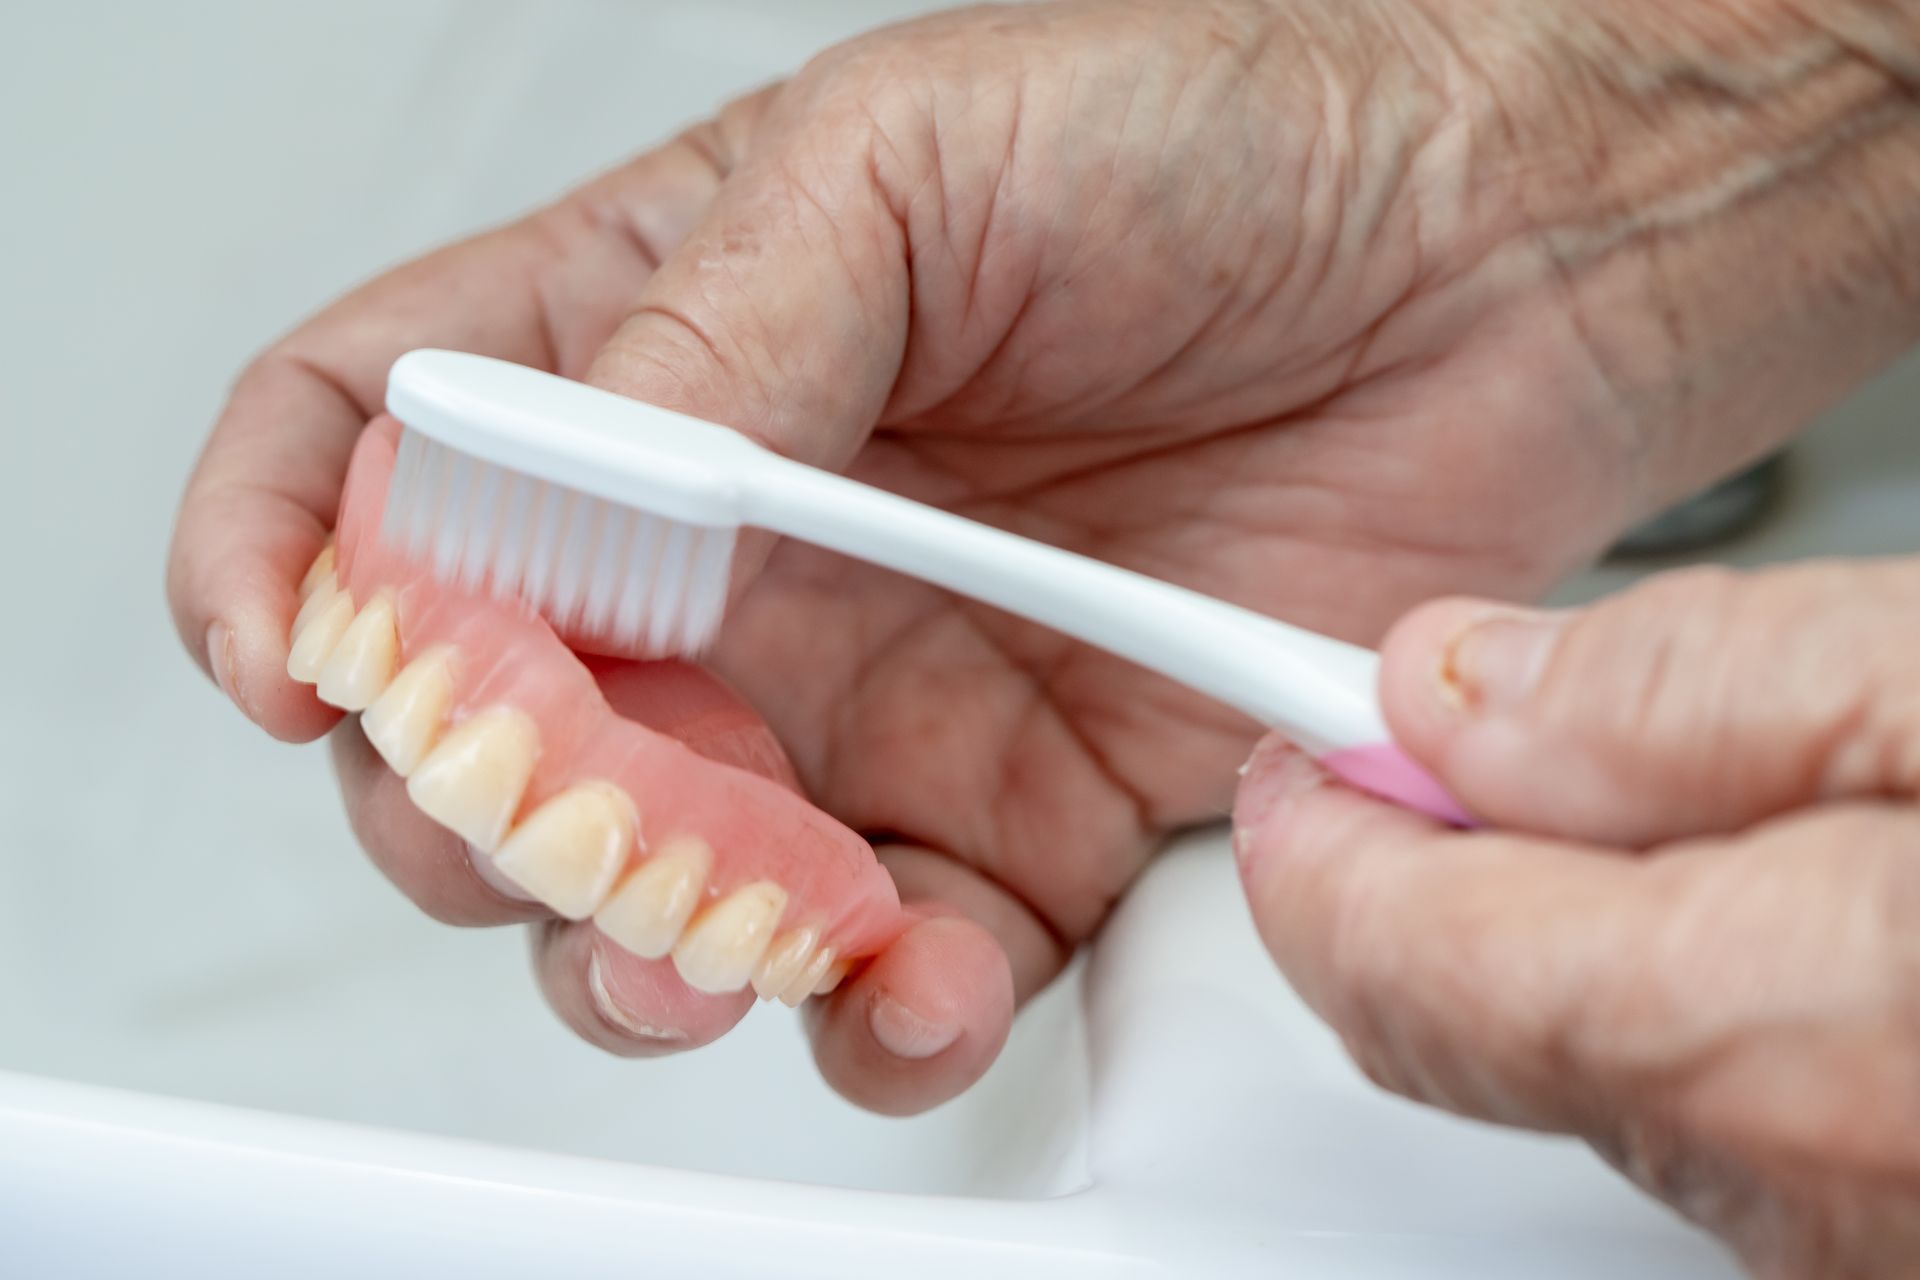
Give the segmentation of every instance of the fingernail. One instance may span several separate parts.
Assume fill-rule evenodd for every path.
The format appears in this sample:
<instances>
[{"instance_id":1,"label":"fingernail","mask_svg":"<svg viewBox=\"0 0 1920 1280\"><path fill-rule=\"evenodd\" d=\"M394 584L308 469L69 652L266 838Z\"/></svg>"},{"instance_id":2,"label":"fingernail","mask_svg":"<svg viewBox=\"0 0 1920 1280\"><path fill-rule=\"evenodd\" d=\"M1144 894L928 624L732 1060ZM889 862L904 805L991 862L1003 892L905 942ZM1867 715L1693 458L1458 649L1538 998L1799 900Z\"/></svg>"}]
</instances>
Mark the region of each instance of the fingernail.
<instances>
[{"instance_id":1,"label":"fingernail","mask_svg":"<svg viewBox=\"0 0 1920 1280\"><path fill-rule=\"evenodd\" d=\"M471 843L464 843L467 855L475 873L492 891L509 901L527 903L535 902L534 898L499 871L490 855Z\"/></svg>"},{"instance_id":2,"label":"fingernail","mask_svg":"<svg viewBox=\"0 0 1920 1280\"><path fill-rule=\"evenodd\" d=\"M1486 615L1460 632L1442 655L1437 678L1441 698L1450 706L1470 712L1507 710L1523 702L1535 689L1570 615L1565 612L1512 610Z\"/></svg>"},{"instance_id":3,"label":"fingernail","mask_svg":"<svg viewBox=\"0 0 1920 1280\"><path fill-rule=\"evenodd\" d=\"M1266 825L1300 792L1324 781L1326 772L1301 750L1276 734L1262 740L1241 770L1233 807L1234 823L1237 831L1255 830Z\"/></svg>"},{"instance_id":4,"label":"fingernail","mask_svg":"<svg viewBox=\"0 0 1920 1280\"><path fill-rule=\"evenodd\" d=\"M245 708L241 703L236 691L235 679L232 667L231 630L223 621L215 620L207 629L205 643L210 668L217 687L227 699L244 712Z\"/></svg>"},{"instance_id":5,"label":"fingernail","mask_svg":"<svg viewBox=\"0 0 1920 1280\"><path fill-rule=\"evenodd\" d=\"M889 1052L900 1058L915 1060L929 1058L951 1046L961 1035L961 1026L939 1019L931 1019L913 1011L889 995L880 992L873 998L868 1015L870 1029L876 1041Z\"/></svg>"},{"instance_id":6,"label":"fingernail","mask_svg":"<svg viewBox=\"0 0 1920 1280\"><path fill-rule=\"evenodd\" d=\"M597 1015L607 1022L634 1037L665 1042L683 1041L689 1038L684 1031L652 1025L623 1007L614 997L607 984L601 958L597 949L589 957L586 977L589 998Z\"/></svg>"},{"instance_id":7,"label":"fingernail","mask_svg":"<svg viewBox=\"0 0 1920 1280\"><path fill-rule=\"evenodd\" d=\"M1301 750L1275 734L1263 740L1243 767L1233 806L1231 847L1242 881L1251 884L1265 855L1282 842L1270 836L1269 829L1283 820L1300 795L1327 782L1326 771Z\"/></svg>"}]
</instances>

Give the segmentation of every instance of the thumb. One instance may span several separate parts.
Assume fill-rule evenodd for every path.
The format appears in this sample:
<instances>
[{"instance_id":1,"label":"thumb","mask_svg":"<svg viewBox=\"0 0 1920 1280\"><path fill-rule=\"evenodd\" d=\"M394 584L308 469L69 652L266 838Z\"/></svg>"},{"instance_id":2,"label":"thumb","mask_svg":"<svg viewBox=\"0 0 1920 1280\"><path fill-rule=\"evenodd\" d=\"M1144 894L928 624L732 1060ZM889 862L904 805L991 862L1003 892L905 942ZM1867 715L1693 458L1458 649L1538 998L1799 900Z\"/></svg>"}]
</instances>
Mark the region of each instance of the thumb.
<instances>
[{"instance_id":1,"label":"thumb","mask_svg":"<svg viewBox=\"0 0 1920 1280\"><path fill-rule=\"evenodd\" d=\"M1382 695L1386 714L1400 742L1442 776L1474 812L1499 825L1631 846L1740 827L1825 798L1913 795L1920 784L1920 669L1913 661L1914 637L1920 634L1920 562L1819 563L1754 574L1698 569L1666 574L1583 611L1534 611L1470 600L1433 602L1403 619L1383 646Z\"/></svg>"},{"instance_id":2,"label":"thumb","mask_svg":"<svg viewBox=\"0 0 1920 1280\"><path fill-rule=\"evenodd\" d=\"M857 113L798 82L735 104L721 119L716 136L742 138L718 163L731 168L706 213L652 275L632 311L595 359L586 381L618 393L734 428L780 454L837 470L851 459L881 416L900 369L909 320L906 238L874 159L879 133L870 114Z\"/></svg>"}]
</instances>

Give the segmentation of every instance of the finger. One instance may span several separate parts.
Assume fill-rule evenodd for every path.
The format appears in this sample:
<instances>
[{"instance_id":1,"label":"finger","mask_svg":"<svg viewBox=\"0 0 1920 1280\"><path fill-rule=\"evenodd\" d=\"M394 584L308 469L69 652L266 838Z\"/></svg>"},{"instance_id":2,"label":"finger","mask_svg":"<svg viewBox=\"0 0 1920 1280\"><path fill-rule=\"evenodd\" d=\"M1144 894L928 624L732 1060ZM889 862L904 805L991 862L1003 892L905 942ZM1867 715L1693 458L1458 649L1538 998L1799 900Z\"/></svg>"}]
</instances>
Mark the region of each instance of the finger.
<instances>
[{"instance_id":1,"label":"finger","mask_svg":"<svg viewBox=\"0 0 1920 1280\"><path fill-rule=\"evenodd\" d=\"M1383 648L1382 697L1388 718L1401 742L1440 773L1472 810L1494 824L1631 846L1738 827L1827 798L1914 795L1920 786L1920 668L1913 663L1913 636L1920 633L1920 563L1888 561L1801 566L1745 576L1717 570L1669 574L1584 610L1542 613L1466 600L1441 601L1417 611L1396 627Z\"/></svg>"},{"instance_id":2,"label":"finger","mask_svg":"<svg viewBox=\"0 0 1920 1280\"><path fill-rule=\"evenodd\" d=\"M637 297L658 256L670 249L719 183L710 145L697 130L525 221L428 256L353 292L262 355L239 379L189 482L176 524L168 568L169 605L185 647L243 712L277 737L304 741L325 732L339 716L285 674L288 625L295 611L295 588L333 522L352 444L382 402L387 370L404 350L427 345L456 347L577 375Z\"/></svg>"},{"instance_id":3,"label":"finger","mask_svg":"<svg viewBox=\"0 0 1920 1280\"><path fill-rule=\"evenodd\" d=\"M910 1115L944 1102L970 1087L990 1067L1004 1045L1016 1007L1058 975L1072 950L1011 894L951 857L923 848L895 844L878 850L906 901L927 914L872 962L858 969L832 995L807 1007L816 1060L825 1079L848 1100L882 1114Z\"/></svg>"},{"instance_id":4,"label":"finger","mask_svg":"<svg viewBox=\"0 0 1920 1280\"><path fill-rule=\"evenodd\" d=\"M735 428L781 454L837 470L850 460L881 416L901 365L909 319L907 251L902 223L877 175L879 151L890 148L866 102L815 75L784 87L776 103L765 94L736 104L723 115L720 128L754 138L699 222L651 278L632 311L594 361L587 381L631 397ZM743 587L769 548L766 538L745 540L735 565L735 588Z\"/></svg>"},{"instance_id":5,"label":"finger","mask_svg":"<svg viewBox=\"0 0 1920 1280\"><path fill-rule=\"evenodd\" d=\"M1278 739L1268 739L1255 754L1235 804L1235 843L1242 879L1261 938L1295 989L1343 1038L1358 1063L1376 1082L1405 1095L1483 1119L1585 1133L1598 1121L1588 1081L1579 1075L1588 1014L1663 911L1646 865L1573 847L1495 834L1458 832L1348 789Z\"/></svg>"},{"instance_id":6,"label":"finger","mask_svg":"<svg viewBox=\"0 0 1920 1280\"><path fill-rule=\"evenodd\" d=\"M1792 1202L1817 1186L1887 1187L1887 1170L1907 1167L1916 1129L1907 973L1920 817L1905 805L1829 805L1773 821L1737 838L1693 841L1646 859L1508 836L1447 831L1341 787L1289 748L1270 742L1255 757L1235 813L1243 879L1264 941L1308 1000L1335 1026L1366 1073L1392 1090L1475 1117L1581 1135L1644 1187L1711 1227L1736 1236L1766 1224L1741 1220L1759 1179Z\"/></svg>"},{"instance_id":7,"label":"finger","mask_svg":"<svg viewBox=\"0 0 1920 1280\"><path fill-rule=\"evenodd\" d=\"M755 1003L752 989L718 996L696 991L682 980L670 958L643 960L612 943L590 922L547 921L533 929L534 967L542 992L559 1018L586 1041L620 1056L646 1057L678 1052L713 1042L733 1027Z\"/></svg>"}]
</instances>

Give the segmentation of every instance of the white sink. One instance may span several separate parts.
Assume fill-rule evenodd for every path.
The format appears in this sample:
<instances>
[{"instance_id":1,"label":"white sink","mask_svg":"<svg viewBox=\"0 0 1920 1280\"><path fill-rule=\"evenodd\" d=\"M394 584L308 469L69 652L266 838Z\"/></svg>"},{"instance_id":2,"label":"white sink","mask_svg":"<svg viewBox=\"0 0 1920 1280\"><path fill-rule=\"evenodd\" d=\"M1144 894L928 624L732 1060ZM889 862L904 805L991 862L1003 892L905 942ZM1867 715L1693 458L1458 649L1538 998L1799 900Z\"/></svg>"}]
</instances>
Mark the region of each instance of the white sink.
<instances>
[{"instance_id":1,"label":"white sink","mask_svg":"<svg viewBox=\"0 0 1920 1280\"><path fill-rule=\"evenodd\" d=\"M1084 964L1028 1011L1006 1056L977 1090L925 1119L885 1122L846 1107L811 1077L793 1016L761 1009L721 1045L672 1062L635 1064L598 1057L547 1025L498 936L454 938L419 923L417 947L350 949L336 973L259 949L230 961L252 979L146 1012L146 1023L97 1032L115 1051L84 1074L160 1089L133 1093L27 1075L0 1076L0 1236L32 1275L156 1273L155 1266L203 1275L211 1249L223 1275L335 1276L368 1256L435 1274L516 1277L534 1265L568 1274L849 1275L1115 1275L1136 1272L1190 1275L1682 1277L1732 1275L1718 1251L1630 1191L1576 1145L1453 1120L1375 1093L1266 966L1237 896L1221 839L1206 835L1168 853L1147 875ZM161 1096L188 1092L221 1099L214 1105Z\"/></svg>"},{"instance_id":2,"label":"white sink","mask_svg":"<svg viewBox=\"0 0 1920 1280\"><path fill-rule=\"evenodd\" d=\"M12 488L0 509L0 544L12 548L9 623L0 634L0 1033L0 1274L336 1277L352 1269L449 1274L893 1275L1237 1273L1322 1277L1732 1275L1720 1252L1632 1193L1575 1145L1452 1121L1368 1089L1259 955L1217 834L1197 838L1155 866L1088 960L1025 1015L1003 1062L966 1098L916 1121L881 1120L847 1108L815 1080L790 1014L762 1009L722 1045L673 1062L622 1063L574 1043L537 1003L516 936L434 927L399 900L354 852L317 750L273 746L242 724L178 655L158 599L161 556L178 484L232 374L249 352L348 281L433 242L511 213L843 33L920 6L909 3L501 4L265 6L232 0L192 7L40 6L10 23L0 115L29 124L2 141L15 253L0 268L0 345L17 357L8 374ZM1920 381L1915 369L1874 391L1805 448L1789 509L1738 557L1911 549L1920 533L1920 455L1897 436Z\"/></svg>"}]
</instances>

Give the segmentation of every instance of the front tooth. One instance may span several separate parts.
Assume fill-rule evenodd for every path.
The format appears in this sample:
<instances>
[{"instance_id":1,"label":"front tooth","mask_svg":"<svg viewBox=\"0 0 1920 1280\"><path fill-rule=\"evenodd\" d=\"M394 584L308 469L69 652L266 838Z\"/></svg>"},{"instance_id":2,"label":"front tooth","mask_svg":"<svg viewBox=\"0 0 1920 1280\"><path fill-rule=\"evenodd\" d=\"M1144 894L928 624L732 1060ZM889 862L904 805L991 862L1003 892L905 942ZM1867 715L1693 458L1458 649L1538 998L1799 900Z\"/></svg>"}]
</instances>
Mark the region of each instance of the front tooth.
<instances>
[{"instance_id":1,"label":"front tooth","mask_svg":"<svg viewBox=\"0 0 1920 1280\"><path fill-rule=\"evenodd\" d=\"M334 543L330 538L306 572L299 586L299 597L303 602L310 596L323 579L334 574L336 553Z\"/></svg>"},{"instance_id":2,"label":"front tooth","mask_svg":"<svg viewBox=\"0 0 1920 1280\"><path fill-rule=\"evenodd\" d=\"M341 590L333 572L329 569L304 598L297 611L290 629L290 635L298 636L306 627L313 617L326 608Z\"/></svg>"},{"instance_id":3,"label":"front tooth","mask_svg":"<svg viewBox=\"0 0 1920 1280\"><path fill-rule=\"evenodd\" d=\"M309 684L315 683L335 648L354 618L353 602L346 592L335 592L307 620L304 626L295 632L287 663L288 674L294 680Z\"/></svg>"},{"instance_id":4,"label":"front tooth","mask_svg":"<svg viewBox=\"0 0 1920 1280\"><path fill-rule=\"evenodd\" d=\"M391 683L397 662L399 643L394 605L390 596L383 592L361 610L340 638L318 679L317 692L320 699L345 710L355 712L365 710Z\"/></svg>"},{"instance_id":5,"label":"front tooth","mask_svg":"<svg viewBox=\"0 0 1920 1280\"><path fill-rule=\"evenodd\" d=\"M362 731L390 768L403 777L411 775L438 740L453 694L450 653L445 647L435 647L409 663L367 709L362 718Z\"/></svg>"},{"instance_id":6,"label":"front tooth","mask_svg":"<svg viewBox=\"0 0 1920 1280\"><path fill-rule=\"evenodd\" d=\"M790 985L813 957L819 930L811 925L790 930L774 940L754 970L751 983L760 999L773 999Z\"/></svg>"},{"instance_id":7,"label":"front tooth","mask_svg":"<svg viewBox=\"0 0 1920 1280\"><path fill-rule=\"evenodd\" d=\"M614 890L593 915L599 929L628 952L645 959L655 959L668 955L700 900L712 860L711 851L703 840L683 835L666 841Z\"/></svg>"},{"instance_id":8,"label":"front tooth","mask_svg":"<svg viewBox=\"0 0 1920 1280\"><path fill-rule=\"evenodd\" d=\"M787 895L782 888L768 881L756 881L734 891L694 919L671 950L674 964L683 980L693 989L712 994L734 992L746 985L772 938L773 931L786 907Z\"/></svg>"},{"instance_id":9,"label":"front tooth","mask_svg":"<svg viewBox=\"0 0 1920 1280\"><path fill-rule=\"evenodd\" d=\"M484 852L492 852L504 837L532 772L538 745L538 733L529 716L510 707L493 707L455 725L427 755L408 780L408 793L416 807Z\"/></svg>"},{"instance_id":10,"label":"front tooth","mask_svg":"<svg viewBox=\"0 0 1920 1280\"><path fill-rule=\"evenodd\" d=\"M635 809L625 792L607 782L582 783L545 802L511 832L494 857L494 865L502 874L560 915L571 920L585 919L600 905L624 865L636 826Z\"/></svg>"},{"instance_id":11,"label":"front tooth","mask_svg":"<svg viewBox=\"0 0 1920 1280\"><path fill-rule=\"evenodd\" d=\"M796 1007L814 993L816 987L833 968L836 957L832 948L822 948L779 995L780 1000L790 1007Z\"/></svg>"}]
</instances>

